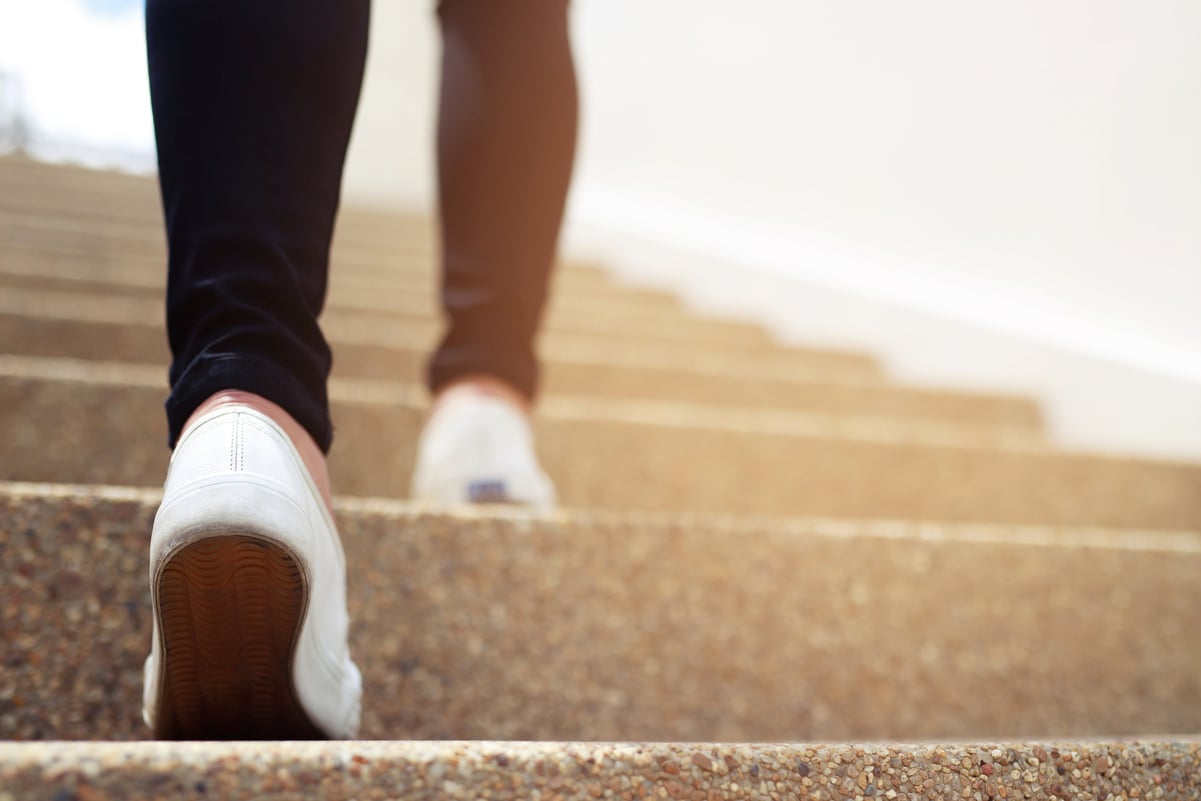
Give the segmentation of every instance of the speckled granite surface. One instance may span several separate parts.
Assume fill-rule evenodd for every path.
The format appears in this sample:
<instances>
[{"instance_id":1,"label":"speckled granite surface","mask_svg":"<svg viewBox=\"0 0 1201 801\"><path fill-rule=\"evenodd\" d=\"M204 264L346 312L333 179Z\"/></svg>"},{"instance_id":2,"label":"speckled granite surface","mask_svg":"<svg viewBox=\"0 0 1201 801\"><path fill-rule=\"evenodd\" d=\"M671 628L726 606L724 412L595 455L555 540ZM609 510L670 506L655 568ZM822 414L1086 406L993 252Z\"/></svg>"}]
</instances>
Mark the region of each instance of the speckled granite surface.
<instances>
[{"instance_id":1,"label":"speckled granite surface","mask_svg":"<svg viewBox=\"0 0 1201 801\"><path fill-rule=\"evenodd\" d=\"M634 743L394 742L235 744L221 743L0 745L0 801L33 798L84 801L159 799L390 799L587 801L598 798L709 801L820 799L824 801L980 801L984 799L1193 801L1201 795L1201 747L1190 741L1115 742L1067 742L935 746L638 744Z\"/></svg>"},{"instance_id":2,"label":"speckled granite surface","mask_svg":"<svg viewBox=\"0 0 1201 801\"><path fill-rule=\"evenodd\" d=\"M547 398L536 420L538 449L565 505L628 509L692 510L719 513L927 519L1201 529L1201 465L1062 453L1029 446L1029 436L953 425L701 407L683 405ZM103 375L79 380L32 374L0 376L0 479L159 486L165 471L162 372L144 368L100 370ZM342 495L401 497L406 491L423 409L412 398L396 397L393 386L333 385L335 434L331 463L335 491Z\"/></svg>"},{"instance_id":3,"label":"speckled granite surface","mask_svg":"<svg viewBox=\"0 0 1201 801\"><path fill-rule=\"evenodd\" d=\"M659 517L576 513L543 518L506 510L427 515L393 502L342 502L339 519L350 562L353 650L365 674L364 738L448 738L769 741L1094 736L1201 731L1201 537L1182 534L802 521L770 523L689 516ZM0 553L6 578L0 586L0 739L127 739L147 736L139 716L141 666L150 641L145 553L155 496L146 492L10 486L0 493Z\"/></svg>"}]
</instances>

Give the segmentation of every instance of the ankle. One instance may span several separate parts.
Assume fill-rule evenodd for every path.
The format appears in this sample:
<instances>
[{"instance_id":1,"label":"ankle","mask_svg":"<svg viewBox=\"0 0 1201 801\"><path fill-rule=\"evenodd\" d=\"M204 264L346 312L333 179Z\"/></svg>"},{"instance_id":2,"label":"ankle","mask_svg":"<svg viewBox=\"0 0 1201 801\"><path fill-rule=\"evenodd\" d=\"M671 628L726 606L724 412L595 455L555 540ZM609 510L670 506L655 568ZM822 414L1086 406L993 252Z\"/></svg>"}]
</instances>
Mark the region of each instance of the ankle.
<instances>
[{"instance_id":1,"label":"ankle","mask_svg":"<svg viewBox=\"0 0 1201 801\"><path fill-rule=\"evenodd\" d=\"M320 493L327 508L332 513L332 495L326 457L310 434L287 412L279 405L256 394L247 391L231 389L217 392L198 406L183 427L183 432L187 432L199 418L213 411L232 406L246 407L262 413L282 428L294 445Z\"/></svg>"},{"instance_id":2,"label":"ankle","mask_svg":"<svg viewBox=\"0 0 1201 801\"><path fill-rule=\"evenodd\" d=\"M527 417L531 414L531 404L529 399L510 384L494 376L486 374L474 374L459 378L443 386L435 393L431 407L431 415L439 410L464 398L489 397L504 401L518 410Z\"/></svg>"}]
</instances>

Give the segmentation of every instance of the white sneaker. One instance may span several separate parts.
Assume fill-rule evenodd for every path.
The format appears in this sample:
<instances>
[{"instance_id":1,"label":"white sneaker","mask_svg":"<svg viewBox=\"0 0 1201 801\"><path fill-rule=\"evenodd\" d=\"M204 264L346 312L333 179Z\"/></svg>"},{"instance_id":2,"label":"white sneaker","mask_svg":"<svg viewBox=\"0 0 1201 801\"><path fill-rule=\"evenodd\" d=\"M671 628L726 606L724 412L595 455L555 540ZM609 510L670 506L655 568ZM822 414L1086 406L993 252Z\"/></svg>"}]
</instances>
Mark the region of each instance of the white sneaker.
<instances>
[{"instance_id":1,"label":"white sneaker","mask_svg":"<svg viewBox=\"0 0 1201 801\"><path fill-rule=\"evenodd\" d=\"M557 501L554 486L539 465L533 444L533 438L527 418L509 402L485 395L465 395L446 402L429 419L419 440L410 494L413 499L444 504L467 503L517 503L542 508L553 507Z\"/></svg>"},{"instance_id":2,"label":"white sneaker","mask_svg":"<svg viewBox=\"0 0 1201 801\"><path fill-rule=\"evenodd\" d=\"M247 407L225 407L203 417L188 430L175 449L150 542L150 579L153 619L152 649L145 666L143 715L157 737L173 739L285 739L346 738L355 736L360 716L361 674L349 655L345 559L336 528L302 459L283 430L266 416Z\"/></svg>"}]
</instances>

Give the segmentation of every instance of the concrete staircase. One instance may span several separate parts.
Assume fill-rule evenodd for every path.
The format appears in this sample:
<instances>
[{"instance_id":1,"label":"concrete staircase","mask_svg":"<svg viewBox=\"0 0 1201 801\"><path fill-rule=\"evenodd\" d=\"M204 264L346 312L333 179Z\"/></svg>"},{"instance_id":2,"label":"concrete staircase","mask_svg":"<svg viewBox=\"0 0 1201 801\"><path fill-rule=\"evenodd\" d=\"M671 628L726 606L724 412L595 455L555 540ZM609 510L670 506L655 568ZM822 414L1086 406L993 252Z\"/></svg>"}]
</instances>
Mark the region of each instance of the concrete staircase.
<instances>
[{"instance_id":1,"label":"concrete staircase","mask_svg":"<svg viewBox=\"0 0 1201 801\"><path fill-rule=\"evenodd\" d=\"M1201 799L1201 466L1059 450L1044 440L1038 408L1028 399L896 385L868 354L784 348L750 325L698 318L664 295L615 285L596 267L565 265L545 331L546 393L537 422L540 451L564 498L564 511L544 516L502 507L437 512L402 501L423 406L420 365L437 332L430 221L347 209L339 225L326 329L335 346L333 471L352 580L353 647L367 687L363 737L388 743L149 743L139 717L141 666L150 638L145 546L167 458L161 414L166 368L161 302L164 252L156 187L146 179L0 159L0 739L0 799L193 798L872 799Z\"/></svg>"}]
</instances>

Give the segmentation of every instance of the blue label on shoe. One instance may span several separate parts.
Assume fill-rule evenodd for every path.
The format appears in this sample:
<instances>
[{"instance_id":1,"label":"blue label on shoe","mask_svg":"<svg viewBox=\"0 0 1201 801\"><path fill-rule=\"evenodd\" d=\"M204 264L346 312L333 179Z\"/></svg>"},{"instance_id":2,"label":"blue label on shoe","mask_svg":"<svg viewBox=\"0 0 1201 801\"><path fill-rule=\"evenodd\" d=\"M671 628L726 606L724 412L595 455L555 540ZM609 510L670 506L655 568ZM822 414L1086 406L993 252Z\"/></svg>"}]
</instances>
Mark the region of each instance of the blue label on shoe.
<instances>
[{"instance_id":1,"label":"blue label on shoe","mask_svg":"<svg viewBox=\"0 0 1201 801\"><path fill-rule=\"evenodd\" d=\"M471 482L468 486L467 495L470 502L475 503L503 503L508 500L505 490L505 485L503 481L495 480Z\"/></svg>"}]
</instances>

